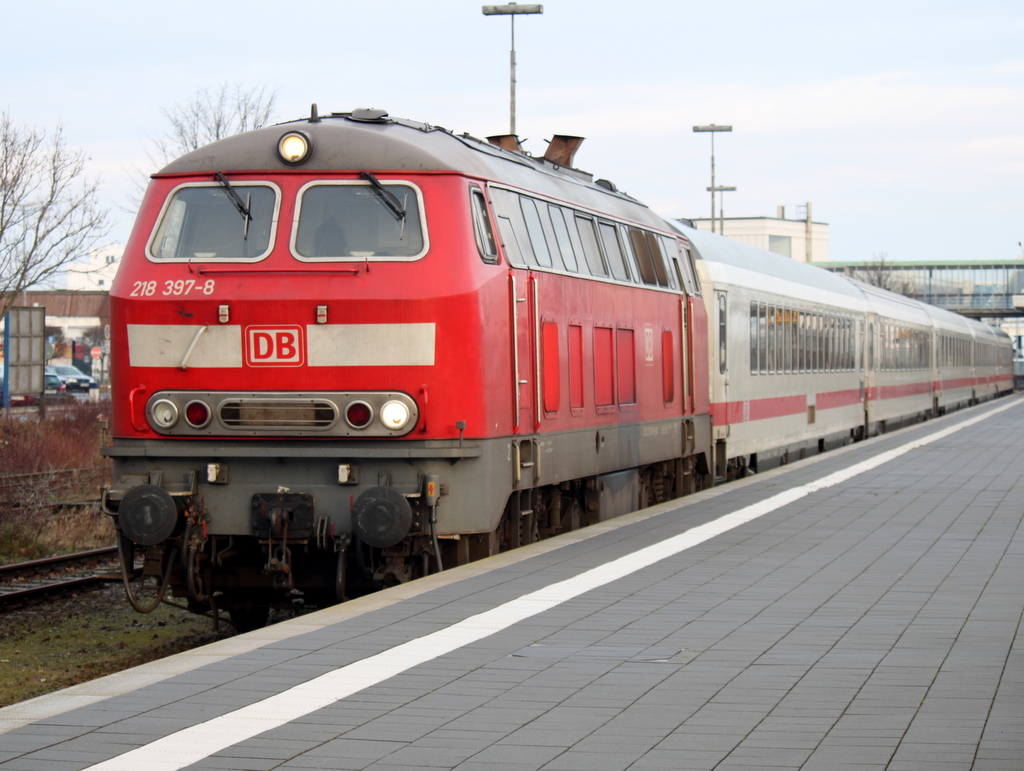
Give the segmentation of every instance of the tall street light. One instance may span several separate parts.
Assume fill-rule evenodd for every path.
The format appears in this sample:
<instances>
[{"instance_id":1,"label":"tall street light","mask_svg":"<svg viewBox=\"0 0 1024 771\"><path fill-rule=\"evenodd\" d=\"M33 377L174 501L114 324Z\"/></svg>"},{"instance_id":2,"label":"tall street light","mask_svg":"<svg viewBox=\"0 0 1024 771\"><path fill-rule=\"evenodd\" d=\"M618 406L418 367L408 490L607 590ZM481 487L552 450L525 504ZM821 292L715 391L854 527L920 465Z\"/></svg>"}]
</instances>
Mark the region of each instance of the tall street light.
<instances>
[{"instance_id":1,"label":"tall street light","mask_svg":"<svg viewBox=\"0 0 1024 771\"><path fill-rule=\"evenodd\" d=\"M516 65L514 41L514 21L515 15L524 14L543 14L543 6L539 4L526 4L522 5L513 2L503 5L484 5L481 12L485 15L511 15L511 20L510 87L510 134L516 136L515 117L516 113L515 106L515 90L516 84L515 69Z\"/></svg>"},{"instance_id":2,"label":"tall street light","mask_svg":"<svg viewBox=\"0 0 1024 771\"><path fill-rule=\"evenodd\" d=\"M721 195L721 193L736 191L736 186L715 186L713 187L708 187L707 190L712 192L712 196L716 191L720 194L719 199L720 203L718 208L719 220L719 228L718 233L724 236L724 199ZM714 232L714 221L712 221L712 232Z\"/></svg>"},{"instance_id":3,"label":"tall street light","mask_svg":"<svg viewBox=\"0 0 1024 771\"><path fill-rule=\"evenodd\" d=\"M732 125L722 125L710 124L701 126L693 126L693 132L698 133L707 132L711 133L711 186L709 189L711 193L711 231L715 233L715 221L716 217L715 198L715 193L720 190L715 185L714 135L716 132L732 132Z\"/></svg>"}]
</instances>

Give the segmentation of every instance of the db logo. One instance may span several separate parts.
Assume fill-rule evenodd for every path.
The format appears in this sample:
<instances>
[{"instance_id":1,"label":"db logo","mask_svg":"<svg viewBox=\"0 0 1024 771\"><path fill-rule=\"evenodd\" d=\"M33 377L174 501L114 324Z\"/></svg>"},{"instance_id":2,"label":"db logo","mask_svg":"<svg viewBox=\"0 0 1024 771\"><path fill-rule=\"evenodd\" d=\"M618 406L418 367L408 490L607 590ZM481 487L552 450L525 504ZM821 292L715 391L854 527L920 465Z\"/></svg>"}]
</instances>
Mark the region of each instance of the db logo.
<instances>
[{"instance_id":1,"label":"db logo","mask_svg":"<svg viewBox=\"0 0 1024 771\"><path fill-rule=\"evenodd\" d=\"M303 364L303 344L301 327L255 327L247 327L247 365L252 366L297 366Z\"/></svg>"}]
</instances>

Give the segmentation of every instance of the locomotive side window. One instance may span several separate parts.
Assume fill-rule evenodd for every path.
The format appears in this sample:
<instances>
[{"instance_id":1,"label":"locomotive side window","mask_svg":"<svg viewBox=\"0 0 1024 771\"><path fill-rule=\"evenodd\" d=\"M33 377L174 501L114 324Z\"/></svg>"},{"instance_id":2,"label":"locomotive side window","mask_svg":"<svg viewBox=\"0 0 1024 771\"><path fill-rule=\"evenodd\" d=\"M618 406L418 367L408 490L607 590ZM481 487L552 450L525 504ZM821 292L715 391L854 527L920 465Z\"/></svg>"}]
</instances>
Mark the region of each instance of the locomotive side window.
<instances>
[{"instance_id":1,"label":"locomotive side window","mask_svg":"<svg viewBox=\"0 0 1024 771\"><path fill-rule=\"evenodd\" d=\"M656 280L648 246L643 232L634 228L627 228L628 238L638 264L641 281L645 284L650 285L656 285Z\"/></svg>"},{"instance_id":2,"label":"locomotive side window","mask_svg":"<svg viewBox=\"0 0 1024 771\"><path fill-rule=\"evenodd\" d=\"M552 267L552 259L536 204L533 200L525 196L520 196L520 204L526 227L528 237L538 264L544 267Z\"/></svg>"},{"instance_id":3,"label":"locomotive side window","mask_svg":"<svg viewBox=\"0 0 1024 771\"><path fill-rule=\"evenodd\" d=\"M279 194L276 188L266 184L232 184L229 188L217 183L191 183L175 189L169 198L149 246L149 254L153 259L172 261L202 260L217 261L225 260L254 261L262 259L269 252L277 222ZM237 208L232 192L243 202L244 214Z\"/></svg>"},{"instance_id":4,"label":"locomotive side window","mask_svg":"<svg viewBox=\"0 0 1024 771\"><path fill-rule=\"evenodd\" d=\"M483 193L479 188L473 187L471 191L471 201L474 233L480 256L484 262L492 264L498 262L498 253L493 231Z\"/></svg>"},{"instance_id":5,"label":"locomotive side window","mask_svg":"<svg viewBox=\"0 0 1024 771\"><path fill-rule=\"evenodd\" d=\"M605 222L599 222L601 238L608 264L611 270L613 277L621 281L630 281L629 273L625 263L625 259L615 226Z\"/></svg>"},{"instance_id":6,"label":"locomotive side window","mask_svg":"<svg viewBox=\"0 0 1024 771\"><path fill-rule=\"evenodd\" d=\"M568 228L566 224L564 211L559 207L549 204L548 208L557 246L564 264L567 270L574 273L579 272L579 267Z\"/></svg>"},{"instance_id":7,"label":"locomotive side window","mask_svg":"<svg viewBox=\"0 0 1024 771\"><path fill-rule=\"evenodd\" d=\"M700 295L699 287L694 277L689 252L685 249L680 250L678 241L660 235L659 239L664 252L668 257L670 264L675 265L675 270L679 275L679 280L689 296ZM675 281L670 278L670 285Z\"/></svg>"},{"instance_id":8,"label":"locomotive side window","mask_svg":"<svg viewBox=\"0 0 1024 771\"><path fill-rule=\"evenodd\" d=\"M669 274L665 267L664 257L661 251L659 240L653 233L645 232L644 235L647 241L658 284L663 287L670 287L671 283L669 278Z\"/></svg>"},{"instance_id":9,"label":"locomotive side window","mask_svg":"<svg viewBox=\"0 0 1024 771\"><path fill-rule=\"evenodd\" d=\"M536 264L519 200L518 194L504 189L491 187L490 190L491 200L497 220L498 232L508 260L515 267L524 267L528 264Z\"/></svg>"},{"instance_id":10,"label":"locomotive side window","mask_svg":"<svg viewBox=\"0 0 1024 771\"><path fill-rule=\"evenodd\" d=\"M499 215L497 218L499 232L506 256L510 264L520 267L525 266L525 262L510 219Z\"/></svg>"},{"instance_id":11,"label":"locomotive side window","mask_svg":"<svg viewBox=\"0 0 1024 771\"><path fill-rule=\"evenodd\" d=\"M421 224L420 197L416 188L407 183L382 183L379 188L368 182L314 182L300 189L292 235L292 249L298 259L308 261L359 260L387 258L416 259L426 251L424 232Z\"/></svg>"},{"instance_id":12,"label":"locomotive side window","mask_svg":"<svg viewBox=\"0 0 1024 771\"><path fill-rule=\"evenodd\" d=\"M576 214L576 224L586 261L593 276L607 276L607 271L603 262L594 222L591 218Z\"/></svg>"}]
</instances>

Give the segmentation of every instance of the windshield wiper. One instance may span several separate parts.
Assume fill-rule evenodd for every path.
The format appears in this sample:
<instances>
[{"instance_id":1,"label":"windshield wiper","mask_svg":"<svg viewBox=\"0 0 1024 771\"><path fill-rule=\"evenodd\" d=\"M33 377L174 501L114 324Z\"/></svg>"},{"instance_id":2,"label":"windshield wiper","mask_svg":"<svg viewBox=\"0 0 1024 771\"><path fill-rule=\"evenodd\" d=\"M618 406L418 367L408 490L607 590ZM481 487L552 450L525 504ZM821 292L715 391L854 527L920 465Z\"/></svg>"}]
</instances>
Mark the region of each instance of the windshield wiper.
<instances>
[{"instance_id":1,"label":"windshield wiper","mask_svg":"<svg viewBox=\"0 0 1024 771\"><path fill-rule=\"evenodd\" d=\"M216 180L221 184L224 189L226 194L244 219L243 240L247 240L247 237L251 215L250 209L251 205L251 192L247 197L247 201L243 203L241 198L224 175L219 171L214 174Z\"/></svg>"},{"instance_id":2,"label":"windshield wiper","mask_svg":"<svg viewBox=\"0 0 1024 771\"><path fill-rule=\"evenodd\" d=\"M388 207L397 220L404 220L406 217L406 210L402 204L392 192L386 189L380 181L370 172L364 171L360 173L361 178L369 182L372 186L374 194Z\"/></svg>"}]
</instances>

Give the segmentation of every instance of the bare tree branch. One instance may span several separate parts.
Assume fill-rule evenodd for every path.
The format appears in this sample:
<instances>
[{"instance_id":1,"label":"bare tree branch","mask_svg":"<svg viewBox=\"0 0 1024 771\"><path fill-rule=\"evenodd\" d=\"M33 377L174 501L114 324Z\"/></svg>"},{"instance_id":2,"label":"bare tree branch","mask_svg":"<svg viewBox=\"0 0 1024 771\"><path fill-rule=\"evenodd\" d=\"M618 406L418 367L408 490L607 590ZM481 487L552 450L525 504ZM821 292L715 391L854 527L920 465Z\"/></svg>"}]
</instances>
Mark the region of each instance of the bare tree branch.
<instances>
[{"instance_id":1,"label":"bare tree branch","mask_svg":"<svg viewBox=\"0 0 1024 771\"><path fill-rule=\"evenodd\" d=\"M62 125L57 127L47 143L44 131L15 124L6 111L0 114L0 318L4 315L22 291L52 278L70 262L87 252L109 232L107 212L97 204L97 181L84 178L85 154L66 145Z\"/></svg>"},{"instance_id":2,"label":"bare tree branch","mask_svg":"<svg viewBox=\"0 0 1024 771\"><path fill-rule=\"evenodd\" d=\"M169 125L168 133L150 140L146 152L151 170L159 169L178 157L220 139L264 126L271 120L276 102L276 91L269 91L265 85L254 86L248 89L237 83L233 85L224 83L212 91L205 88L200 89L188 101L161 110ZM150 172L135 168L139 175L134 193L125 208L133 213L138 209L147 185Z\"/></svg>"},{"instance_id":3,"label":"bare tree branch","mask_svg":"<svg viewBox=\"0 0 1024 771\"><path fill-rule=\"evenodd\" d=\"M864 264L864 267L853 271L852 277L874 286L909 297L914 297L916 289L912 279L897 271L888 259L888 253L880 252L872 255L872 261Z\"/></svg>"},{"instance_id":4,"label":"bare tree branch","mask_svg":"<svg viewBox=\"0 0 1024 771\"><path fill-rule=\"evenodd\" d=\"M152 141L158 158L165 164L179 156L222 138L254 129L266 124L272 115L276 99L276 91L268 92L266 86L261 85L246 89L240 84L232 85L225 83L212 92L201 88L189 101L162 110L170 125L170 131L164 136Z\"/></svg>"}]
</instances>

